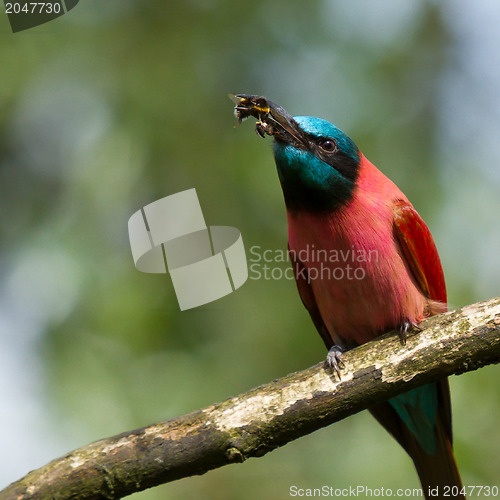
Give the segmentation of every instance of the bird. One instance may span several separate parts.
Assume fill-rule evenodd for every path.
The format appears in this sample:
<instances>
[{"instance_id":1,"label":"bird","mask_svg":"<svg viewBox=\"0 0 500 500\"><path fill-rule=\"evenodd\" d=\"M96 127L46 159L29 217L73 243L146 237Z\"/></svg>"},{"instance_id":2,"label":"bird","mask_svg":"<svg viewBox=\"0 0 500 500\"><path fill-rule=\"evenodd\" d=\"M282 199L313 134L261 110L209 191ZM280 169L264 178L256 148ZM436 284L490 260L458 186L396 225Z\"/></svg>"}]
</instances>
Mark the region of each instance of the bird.
<instances>
[{"instance_id":1,"label":"bird","mask_svg":"<svg viewBox=\"0 0 500 500\"><path fill-rule=\"evenodd\" d=\"M247 94L229 95L236 103L234 112L239 122L251 116L257 119L256 130L261 137L272 136L274 157L286 207L288 231L288 249L300 297L328 350L327 362L333 374L341 374L343 352L370 341L391 330L397 329L404 344L410 328L417 328L422 319L447 311L447 295L444 274L436 246L427 226L403 192L367 159L349 136L327 120L309 116L292 116L283 108L265 97ZM399 443L412 459L419 477L425 498L465 498L462 482L453 452L450 390L447 378L408 391L370 408L370 412ZM339 258L317 258L321 255Z\"/></svg>"}]
</instances>

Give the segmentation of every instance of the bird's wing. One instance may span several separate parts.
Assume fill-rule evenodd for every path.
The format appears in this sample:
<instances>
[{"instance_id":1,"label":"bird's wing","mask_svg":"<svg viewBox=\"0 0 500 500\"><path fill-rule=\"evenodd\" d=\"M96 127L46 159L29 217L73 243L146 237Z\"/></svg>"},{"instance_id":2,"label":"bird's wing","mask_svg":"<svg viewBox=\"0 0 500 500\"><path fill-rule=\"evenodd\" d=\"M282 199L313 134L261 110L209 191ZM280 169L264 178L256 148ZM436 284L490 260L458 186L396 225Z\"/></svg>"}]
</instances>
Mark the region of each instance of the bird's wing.
<instances>
[{"instance_id":1,"label":"bird's wing","mask_svg":"<svg viewBox=\"0 0 500 500\"><path fill-rule=\"evenodd\" d=\"M403 254L423 294L428 298L446 304L447 298L444 274L436 247L431 234L425 223L416 211L406 200L396 200L393 210L394 216L394 228L397 239L401 246Z\"/></svg>"},{"instance_id":2,"label":"bird's wing","mask_svg":"<svg viewBox=\"0 0 500 500\"><path fill-rule=\"evenodd\" d=\"M403 200L397 200L394 204L394 230L402 249L403 255L417 282L423 294L431 300L440 302L446 311L447 294L443 270L433 238L426 224L411 204ZM450 396L448 380L444 379L438 386L439 398L442 402L440 406L442 410L441 416L443 424L451 442L452 437Z\"/></svg>"},{"instance_id":3,"label":"bird's wing","mask_svg":"<svg viewBox=\"0 0 500 500\"><path fill-rule=\"evenodd\" d=\"M290 252L289 248L289 253L292 265L294 275L300 297L304 305L308 311L316 328L323 340L327 348L330 349L334 342L321 316L309 279L307 270L301 261L296 257L295 252Z\"/></svg>"}]
</instances>

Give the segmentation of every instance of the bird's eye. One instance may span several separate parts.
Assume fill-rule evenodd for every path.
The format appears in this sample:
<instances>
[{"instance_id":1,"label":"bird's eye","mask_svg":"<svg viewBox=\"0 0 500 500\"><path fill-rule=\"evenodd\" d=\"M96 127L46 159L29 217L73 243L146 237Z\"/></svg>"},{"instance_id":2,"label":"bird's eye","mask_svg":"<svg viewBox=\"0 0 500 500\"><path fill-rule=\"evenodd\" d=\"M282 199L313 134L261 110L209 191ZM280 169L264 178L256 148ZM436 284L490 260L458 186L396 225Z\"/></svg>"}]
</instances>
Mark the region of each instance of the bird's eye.
<instances>
[{"instance_id":1,"label":"bird's eye","mask_svg":"<svg viewBox=\"0 0 500 500\"><path fill-rule=\"evenodd\" d=\"M328 153L332 153L336 151L337 147L336 142L332 139L325 139L320 142L319 141L319 146L324 152Z\"/></svg>"}]
</instances>

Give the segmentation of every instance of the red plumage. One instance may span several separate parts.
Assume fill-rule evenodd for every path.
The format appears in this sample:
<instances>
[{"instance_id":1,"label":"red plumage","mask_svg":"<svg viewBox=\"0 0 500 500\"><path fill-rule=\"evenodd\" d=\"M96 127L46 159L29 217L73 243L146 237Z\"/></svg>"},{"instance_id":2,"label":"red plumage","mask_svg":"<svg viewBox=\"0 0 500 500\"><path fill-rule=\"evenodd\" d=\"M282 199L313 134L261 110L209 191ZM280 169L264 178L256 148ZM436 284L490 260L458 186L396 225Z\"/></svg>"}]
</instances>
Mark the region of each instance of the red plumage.
<instances>
[{"instance_id":1,"label":"red plumage","mask_svg":"<svg viewBox=\"0 0 500 500\"><path fill-rule=\"evenodd\" d=\"M406 321L418 324L424 317L444 311L446 296L443 273L437 251L429 231L403 193L385 176L361 155L359 176L350 201L332 212L320 215L306 212L288 212L288 232L291 257L307 270L310 280L298 275L299 291L307 308L320 316L332 343L342 345L361 344L374 339L383 332L397 327ZM326 250L328 259L314 259L319 249ZM426 295L425 289L432 289L434 295ZM357 268L358 272L354 277L352 270ZM420 282L427 286L422 290Z\"/></svg>"}]
</instances>

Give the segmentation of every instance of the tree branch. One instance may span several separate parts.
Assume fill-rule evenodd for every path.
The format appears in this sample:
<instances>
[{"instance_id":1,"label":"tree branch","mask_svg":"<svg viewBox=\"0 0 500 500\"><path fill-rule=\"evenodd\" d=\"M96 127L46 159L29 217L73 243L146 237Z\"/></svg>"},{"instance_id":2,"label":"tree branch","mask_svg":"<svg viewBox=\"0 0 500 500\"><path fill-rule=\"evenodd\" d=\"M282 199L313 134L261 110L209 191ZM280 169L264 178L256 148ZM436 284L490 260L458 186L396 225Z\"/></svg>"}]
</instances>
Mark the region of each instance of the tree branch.
<instances>
[{"instance_id":1,"label":"tree branch","mask_svg":"<svg viewBox=\"0 0 500 500\"><path fill-rule=\"evenodd\" d=\"M241 462L250 457L258 457L288 442L360 411L407 390L450 375L463 373L500 361L500 297L425 320L421 325L423 331L411 331L406 345L401 345L398 336L392 333L344 354L341 382L327 372L323 363L256 388L242 395L180 417L98 441L69 453L32 472L0 492L0 500L51 498L64 499L116 499L159 484L208 471L230 463Z\"/></svg>"}]
</instances>

